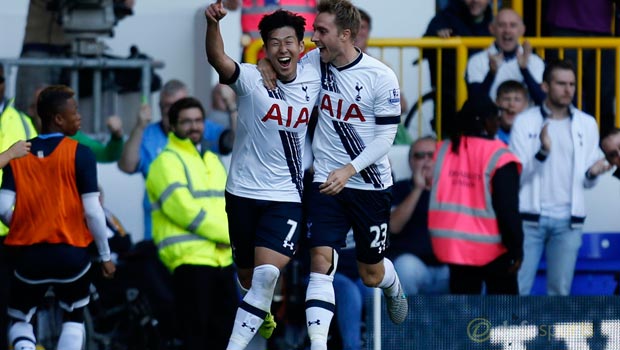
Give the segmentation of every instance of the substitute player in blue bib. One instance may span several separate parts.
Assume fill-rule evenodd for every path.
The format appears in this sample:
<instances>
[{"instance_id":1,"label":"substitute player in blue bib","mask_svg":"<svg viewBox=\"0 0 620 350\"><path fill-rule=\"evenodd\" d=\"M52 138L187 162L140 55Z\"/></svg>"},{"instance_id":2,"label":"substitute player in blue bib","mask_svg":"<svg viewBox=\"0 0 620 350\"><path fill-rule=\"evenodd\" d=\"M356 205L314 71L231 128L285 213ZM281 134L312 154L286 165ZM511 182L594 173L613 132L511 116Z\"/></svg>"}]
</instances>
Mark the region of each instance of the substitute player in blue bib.
<instances>
[{"instance_id":1,"label":"substitute player in blue bib","mask_svg":"<svg viewBox=\"0 0 620 350\"><path fill-rule=\"evenodd\" d=\"M272 89L265 89L259 72L254 65L237 63L225 54L219 23L226 14L220 0L208 7L206 11L207 23L206 48L208 60L218 73L222 83L229 84L235 91L238 97L239 116L226 190L226 207L234 259L237 266L241 287L248 291L238 309L232 334L227 349L232 350L244 349L266 319L271 323L269 312L276 283L280 273L296 251L302 217L301 197L303 189L303 147L312 109L316 105L320 87L320 77L318 69L311 65L298 65L299 54L304 50L303 38L305 21L303 17L287 11L279 10L263 17L258 26L263 40L266 57L274 66L278 80L277 85ZM261 334L267 338L272 330L263 326Z\"/></svg>"},{"instance_id":2,"label":"substitute player in blue bib","mask_svg":"<svg viewBox=\"0 0 620 350\"><path fill-rule=\"evenodd\" d=\"M327 350L327 337L335 305L333 277L337 267L338 251L345 243L347 232L352 226L356 243L356 256L360 275L365 285L382 289L386 298L389 316L394 323L403 323L408 311L407 300L391 261L384 257L388 242L388 226L390 214L392 177L387 155L396 133L401 113L398 81L392 70L379 61L361 52L353 43L360 26L360 13L349 0L324 0L319 2L312 40L318 48L305 55L301 62L321 68L321 87L318 122L313 141L314 167L315 173L308 214L309 236L311 248L311 272L306 297L306 312L308 332L311 342L311 350Z\"/></svg>"}]
</instances>

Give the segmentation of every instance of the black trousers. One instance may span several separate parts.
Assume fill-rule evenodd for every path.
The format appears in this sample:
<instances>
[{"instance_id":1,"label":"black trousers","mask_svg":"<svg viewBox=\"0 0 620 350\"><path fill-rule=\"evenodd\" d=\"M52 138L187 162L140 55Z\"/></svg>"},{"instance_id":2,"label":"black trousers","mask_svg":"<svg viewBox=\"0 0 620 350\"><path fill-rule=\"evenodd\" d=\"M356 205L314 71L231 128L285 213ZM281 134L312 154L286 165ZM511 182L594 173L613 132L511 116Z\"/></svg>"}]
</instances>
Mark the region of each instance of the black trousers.
<instances>
[{"instance_id":1,"label":"black trousers","mask_svg":"<svg viewBox=\"0 0 620 350\"><path fill-rule=\"evenodd\" d=\"M188 350L225 350L231 335L239 299L234 268L230 266L223 268L192 265L181 265L173 271L173 281L177 314L178 334L184 344L183 349Z\"/></svg>"},{"instance_id":2,"label":"black trousers","mask_svg":"<svg viewBox=\"0 0 620 350\"><path fill-rule=\"evenodd\" d=\"M450 292L453 294L481 294L483 283L486 285L486 294L503 294L518 295L518 287L517 274L508 272L511 262L508 256L504 254L485 266L469 266L449 264L450 274Z\"/></svg>"},{"instance_id":3,"label":"black trousers","mask_svg":"<svg viewBox=\"0 0 620 350\"><path fill-rule=\"evenodd\" d=\"M7 312L10 282L10 269L6 250L4 244L4 235L0 239L0 350L8 349L8 327L9 319Z\"/></svg>"}]
</instances>

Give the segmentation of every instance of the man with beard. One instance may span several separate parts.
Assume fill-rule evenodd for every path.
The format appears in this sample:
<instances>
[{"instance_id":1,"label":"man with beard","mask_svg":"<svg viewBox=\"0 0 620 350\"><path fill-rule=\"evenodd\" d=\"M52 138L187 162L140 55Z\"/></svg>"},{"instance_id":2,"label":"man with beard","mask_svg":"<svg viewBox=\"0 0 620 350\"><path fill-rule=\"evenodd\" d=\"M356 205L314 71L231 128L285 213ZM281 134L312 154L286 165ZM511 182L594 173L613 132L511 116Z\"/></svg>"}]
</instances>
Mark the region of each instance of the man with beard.
<instances>
[{"instance_id":1,"label":"man with beard","mask_svg":"<svg viewBox=\"0 0 620 350\"><path fill-rule=\"evenodd\" d=\"M146 181L146 189L152 209L153 237L161 260L172 273L178 330L184 349L224 349L232 328L238 298L225 209L224 190L226 179L226 170L216 154L208 150L202 143L204 131L205 113L199 101L190 96L179 100L170 107L169 113L170 131L167 145L152 163Z\"/></svg>"},{"instance_id":2,"label":"man with beard","mask_svg":"<svg viewBox=\"0 0 620 350\"><path fill-rule=\"evenodd\" d=\"M531 108L517 118L511 132L510 147L523 164L520 182L519 206L523 221L524 241L523 248L524 252L523 263L518 275L520 295L528 295L532 287L543 250L547 260L547 295L568 295L570 291L586 213L584 199L584 189L595 186L597 177L611 167L602 157L602 153L598 147L599 135L595 119L571 105L575 92L575 70L570 60L551 61L544 70L542 88L547 96L540 108Z\"/></svg>"}]
</instances>

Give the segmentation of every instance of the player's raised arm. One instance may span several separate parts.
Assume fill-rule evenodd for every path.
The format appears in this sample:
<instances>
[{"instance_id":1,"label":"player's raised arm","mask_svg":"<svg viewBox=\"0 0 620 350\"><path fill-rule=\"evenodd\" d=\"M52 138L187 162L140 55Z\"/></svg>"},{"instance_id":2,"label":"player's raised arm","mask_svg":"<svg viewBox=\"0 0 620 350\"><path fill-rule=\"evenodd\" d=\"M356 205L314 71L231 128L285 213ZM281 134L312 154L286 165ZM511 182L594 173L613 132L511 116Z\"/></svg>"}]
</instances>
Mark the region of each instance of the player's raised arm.
<instances>
[{"instance_id":1,"label":"player's raised arm","mask_svg":"<svg viewBox=\"0 0 620 350\"><path fill-rule=\"evenodd\" d=\"M215 69L219 73L220 79L225 81L232 77L236 69L236 63L224 52L224 43L221 34L219 23L220 20L226 16L227 11L222 4L222 0L217 0L217 2L209 5L205 11L205 15L207 22L205 45L207 58L209 62Z\"/></svg>"}]
</instances>

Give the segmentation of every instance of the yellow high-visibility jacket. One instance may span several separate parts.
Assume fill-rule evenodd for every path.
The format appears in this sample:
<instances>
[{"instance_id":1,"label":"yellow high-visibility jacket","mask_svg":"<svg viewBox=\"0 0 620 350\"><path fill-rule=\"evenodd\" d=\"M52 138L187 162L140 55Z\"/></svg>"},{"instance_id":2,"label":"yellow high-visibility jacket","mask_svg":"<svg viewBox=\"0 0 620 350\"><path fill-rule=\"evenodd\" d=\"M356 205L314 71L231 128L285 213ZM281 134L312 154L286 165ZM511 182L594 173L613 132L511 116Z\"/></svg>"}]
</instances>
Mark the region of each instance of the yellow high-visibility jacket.
<instances>
[{"instance_id":1,"label":"yellow high-visibility jacket","mask_svg":"<svg viewBox=\"0 0 620 350\"><path fill-rule=\"evenodd\" d=\"M0 152L4 152L17 141L31 139L39 135L38 134L30 117L14 108L12 99L5 102L6 104L0 116ZM0 236L6 236L8 232L8 228L2 223L0 223ZM2 181L2 169L0 169L0 185Z\"/></svg>"},{"instance_id":2,"label":"yellow high-visibility jacket","mask_svg":"<svg viewBox=\"0 0 620 350\"><path fill-rule=\"evenodd\" d=\"M190 139L180 139L170 132L167 146L156 158L151 165L146 182L147 193L152 207L153 239L158 248L160 259L171 271L181 265L203 265L217 267L229 266L233 262L229 236L224 194L226 179L226 171L216 154L208 151L202 157Z\"/></svg>"}]
</instances>

